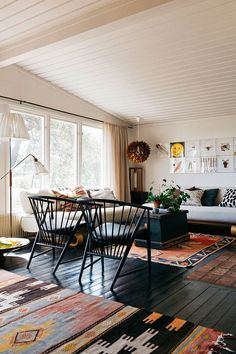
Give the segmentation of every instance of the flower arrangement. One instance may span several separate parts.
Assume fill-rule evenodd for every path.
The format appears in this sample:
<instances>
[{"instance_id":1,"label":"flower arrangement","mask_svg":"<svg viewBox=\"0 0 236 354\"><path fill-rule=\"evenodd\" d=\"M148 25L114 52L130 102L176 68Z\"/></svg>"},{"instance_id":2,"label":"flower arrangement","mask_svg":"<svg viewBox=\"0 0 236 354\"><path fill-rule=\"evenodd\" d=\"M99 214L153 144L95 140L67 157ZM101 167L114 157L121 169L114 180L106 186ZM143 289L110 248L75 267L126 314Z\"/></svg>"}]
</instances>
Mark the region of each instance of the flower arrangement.
<instances>
[{"instance_id":1,"label":"flower arrangement","mask_svg":"<svg viewBox=\"0 0 236 354\"><path fill-rule=\"evenodd\" d=\"M155 194L154 191L154 181L152 184L149 190L148 195L148 201L154 203L154 207L157 207L168 208L174 212L178 212L180 210L180 206L182 202L183 201L187 201L188 198L190 198L189 194L183 191L181 191L181 189L179 185L174 185L174 181L172 181L168 184L166 179L163 179L163 182L161 186L161 191Z\"/></svg>"},{"instance_id":2,"label":"flower arrangement","mask_svg":"<svg viewBox=\"0 0 236 354\"><path fill-rule=\"evenodd\" d=\"M141 163L147 160L148 157L150 153L150 148L148 144L142 141L137 141L133 142L128 145L127 154L128 158L132 161L136 163Z\"/></svg>"}]
</instances>

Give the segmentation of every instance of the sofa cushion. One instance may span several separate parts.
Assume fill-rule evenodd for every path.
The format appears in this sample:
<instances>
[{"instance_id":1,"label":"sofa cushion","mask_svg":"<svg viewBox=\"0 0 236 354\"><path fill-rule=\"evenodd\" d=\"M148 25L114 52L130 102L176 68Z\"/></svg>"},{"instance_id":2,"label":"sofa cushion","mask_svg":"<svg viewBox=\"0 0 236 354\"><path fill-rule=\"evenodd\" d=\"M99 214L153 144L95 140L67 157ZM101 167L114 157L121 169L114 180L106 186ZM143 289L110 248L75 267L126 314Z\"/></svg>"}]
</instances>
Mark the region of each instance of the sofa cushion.
<instances>
[{"instance_id":1,"label":"sofa cushion","mask_svg":"<svg viewBox=\"0 0 236 354\"><path fill-rule=\"evenodd\" d=\"M41 195L49 196L53 196L53 194L51 190L42 190L35 192L37 191L29 191L23 190L19 192L19 197L23 211L28 214L32 214L33 212L30 202L28 197L34 195L38 194Z\"/></svg>"},{"instance_id":2,"label":"sofa cushion","mask_svg":"<svg viewBox=\"0 0 236 354\"><path fill-rule=\"evenodd\" d=\"M219 205L221 207L236 207L236 189L230 188L231 189L227 189L222 201Z\"/></svg>"},{"instance_id":3,"label":"sofa cushion","mask_svg":"<svg viewBox=\"0 0 236 354\"><path fill-rule=\"evenodd\" d=\"M91 198L96 199L103 199L116 200L116 196L115 198L113 191L109 189L101 189L103 190L94 191L90 191L90 194ZM106 207L109 207L113 205L108 203L107 202Z\"/></svg>"},{"instance_id":4,"label":"sofa cushion","mask_svg":"<svg viewBox=\"0 0 236 354\"><path fill-rule=\"evenodd\" d=\"M182 205L184 205L201 206L201 199L203 195L204 191L199 189L200 190L196 189L197 190L187 190L183 191L186 192L190 197L190 198L186 200L188 201L184 201L183 200Z\"/></svg>"},{"instance_id":5,"label":"sofa cushion","mask_svg":"<svg viewBox=\"0 0 236 354\"><path fill-rule=\"evenodd\" d=\"M215 206L216 204L216 199L219 189L217 188L213 189L208 189L204 190L204 192L201 200L201 204L204 206Z\"/></svg>"},{"instance_id":6,"label":"sofa cushion","mask_svg":"<svg viewBox=\"0 0 236 354\"><path fill-rule=\"evenodd\" d=\"M236 224L236 216L235 209L230 207L221 208L218 206L200 206L202 207L194 206L187 206L181 205L181 210L188 210L187 219L191 221L206 222L224 223L233 225Z\"/></svg>"}]
</instances>

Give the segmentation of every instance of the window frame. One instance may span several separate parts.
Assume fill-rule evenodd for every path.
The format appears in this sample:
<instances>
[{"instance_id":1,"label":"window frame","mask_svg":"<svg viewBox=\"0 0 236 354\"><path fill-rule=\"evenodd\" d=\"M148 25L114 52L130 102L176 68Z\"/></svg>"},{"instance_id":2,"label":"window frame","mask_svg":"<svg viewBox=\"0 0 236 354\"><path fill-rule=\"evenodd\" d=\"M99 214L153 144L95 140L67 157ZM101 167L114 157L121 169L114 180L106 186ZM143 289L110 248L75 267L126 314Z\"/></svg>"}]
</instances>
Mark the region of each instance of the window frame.
<instances>
[{"instance_id":1,"label":"window frame","mask_svg":"<svg viewBox=\"0 0 236 354\"><path fill-rule=\"evenodd\" d=\"M80 185L82 180L82 133L83 125L103 130L102 131L102 143L104 135L103 122L95 121L80 117L74 117L65 113L59 113L48 109L29 107L23 103L8 103L10 111L19 113L23 115L26 114L34 116L42 117L42 159L40 160L45 166L49 172L49 174L41 176L41 189L50 188L50 119L55 119L76 124L76 132L75 137L76 141L75 146L76 158L75 175L77 185ZM1 143L0 152L3 158L3 163L0 170L1 176L9 170L9 141ZM5 214L9 211L9 186L6 179L2 182L1 189L3 192L3 204L0 211ZM104 171L102 166L101 187L102 189L104 182ZM102 154L104 149L102 148Z\"/></svg>"}]
</instances>

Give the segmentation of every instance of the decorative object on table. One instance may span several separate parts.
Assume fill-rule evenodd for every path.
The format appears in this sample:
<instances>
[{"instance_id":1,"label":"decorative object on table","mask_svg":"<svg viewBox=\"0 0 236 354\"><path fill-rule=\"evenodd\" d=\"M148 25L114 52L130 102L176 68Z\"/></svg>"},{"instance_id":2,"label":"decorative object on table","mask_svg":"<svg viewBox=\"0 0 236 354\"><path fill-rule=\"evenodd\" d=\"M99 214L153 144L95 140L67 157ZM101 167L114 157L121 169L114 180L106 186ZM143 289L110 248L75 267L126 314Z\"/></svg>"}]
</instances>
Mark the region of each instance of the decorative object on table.
<instances>
[{"instance_id":1,"label":"decorative object on table","mask_svg":"<svg viewBox=\"0 0 236 354\"><path fill-rule=\"evenodd\" d=\"M1 180L9 175L9 191L10 201L9 205L10 213L10 235L12 238L12 171L18 166L26 159L29 157L33 157L34 161L35 173L36 174L48 173L44 166L40 163L36 157L31 154L28 155L19 162L14 166L12 166L12 151L11 147L12 139L22 139L20 140L31 139L28 132L23 118L21 114L15 113L3 113L0 123L0 139L7 139L9 142L9 168L8 172L3 175L0 179Z\"/></svg>"},{"instance_id":2,"label":"decorative object on table","mask_svg":"<svg viewBox=\"0 0 236 354\"><path fill-rule=\"evenodd\" d=\"M177 212L180 210L180 206L183 200L184 201L186 202L189 197L188 193L184 191L181 191L181 189L179 185L174 185L174 181L172 181L168 184L166 179L163 179L163 183L162 183L160 191L156 195L153 191L154 186L153 183L149 189L148 197L148 201L154 203L154 208L158 208L160 206L163 208L168 208L173 212Z\"/></svg>"},{"instance_id":3,"label":"decorative object on table","mask_svg":"<svg viewBox=\"0 0 236 354\"><path fill-rule=\"evenodd\" d=\"M146 353L196 353L196 347L198 353L221 352L217 349L222 348L228 352L235 349L236 342L232 334L224 334L220 331L196 325L186 320L126 305L121 303L75 291L61 288L57 285L40 282L36 279L23 277L0 269L0 296L4 299L8 293L8 301L3 301L0 305L0 312L4 309L4 315L0 338L0 352L13 352L18 351L22 353L48 353L52 352L65 353L102 353L106 348L106 353L123 353L127 352Z\"/></svg>"},{"instance_id":4,"label":"decorative object on table","mask_svg":"<svg viewBox=\"0 0 236 354\"><path fill-rule=\"evenodd\" d=\"M194 266L209 256L221 249L224 248L235 241L235 237L224 237L212 235L204 234L198 234L190 233L190 239L164 250L152 249L151 254L152 263L153 262L159 263L172 266L185 268ZM133 245L129 253L129 257L135 258L146 260L146 252L147 252L145 247L138 247Z\"/></svg>"},{"instance_id":5,"label":"decorative object on table","mask_svg":"<svg viewBox=\"0 0 236 354\"><path fill-rule=\"evenodd\" d=\"M228 286L232 287L236 289L236 278L232 275L236 273L235 272L236 265L236 261L235 252L226 251L225 252L203 266L193 271L186 276L186 279L202 281L207 282L213 284L224 286Z\"/></svg>"}]
</instances>

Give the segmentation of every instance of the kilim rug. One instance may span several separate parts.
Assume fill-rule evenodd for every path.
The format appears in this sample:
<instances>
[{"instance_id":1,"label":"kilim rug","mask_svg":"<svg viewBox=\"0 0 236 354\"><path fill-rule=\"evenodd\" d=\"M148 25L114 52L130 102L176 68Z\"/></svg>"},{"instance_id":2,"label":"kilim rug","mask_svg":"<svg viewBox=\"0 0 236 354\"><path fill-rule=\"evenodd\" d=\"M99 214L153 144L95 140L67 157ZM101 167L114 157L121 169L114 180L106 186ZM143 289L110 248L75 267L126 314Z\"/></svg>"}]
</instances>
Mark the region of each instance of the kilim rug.
<instances>
[{"instance_id":1,"label":"kilim rug","mask_svg":"<svg viewBox=\"0 0 236 354\"><path fill-rule=\"evenodd\" d=\"M152 257L152 262L179 267L193 267L207 257L230 244L235 241L235 237L224 237L212 235L204 234L198 234L190 233L190 239L168 248L163 250L152 249L151 253ZM147 260L147 252L146 248L133 245L129 254L129 257Z\"/></svg>"},{"instance_id":2,"label":"kilim rug","mask_svg":"<svg viewBox=\"0 0 236 354\"><path fill-rule=\"evenodd\" d=\"M77 293L68 289L63 289L54 284L48 284L35 279L18 276L0 269L0 353L15 353L42 354L51 353L122 354L128 353L147 354L153 354L180 353L184 354L197 353L227 353L226 349L233 350L236 346L236 339L229 334L224 334L219 331L195 325L187 321L140 309L82 293Z\"/></svg>"},{"instance_id":3,"label":"kilim rug","mask_svg":"<svg viewBox=\"0 0 236 354\"><path fill-rule=\"evenodd\" d=\"M199 269L195 270L186 276L187 279L194 280L198 280L214 284L233 287L236 288L236 253L226 251L215 259L209 262L205 265Z\"/></svg>"}]
</instances>

